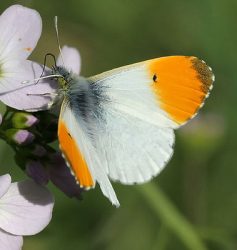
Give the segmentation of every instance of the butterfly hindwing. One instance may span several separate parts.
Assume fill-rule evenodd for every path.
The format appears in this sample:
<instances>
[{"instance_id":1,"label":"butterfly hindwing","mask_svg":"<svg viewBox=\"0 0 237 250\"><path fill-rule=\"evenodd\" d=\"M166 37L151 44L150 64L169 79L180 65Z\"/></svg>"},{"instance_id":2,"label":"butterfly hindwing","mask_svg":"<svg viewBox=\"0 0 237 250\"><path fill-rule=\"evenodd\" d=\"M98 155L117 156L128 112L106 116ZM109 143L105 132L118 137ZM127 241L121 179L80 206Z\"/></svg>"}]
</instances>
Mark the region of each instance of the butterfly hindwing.
<instances>
[{"instance_id":1,"label":"butterfly hindwing","mask_svg":"<svg viewBox=\"0 0 237 250\"><path fill-rule=\"evenodd\" d=\"M173 153L174 136L173 129L167 128L161 128L143 121L135 117L125 114L127 113L116 112L116 110L109 109L106 113L105 123L103 133L97 133L96 148L99 153L98 154L110 178L125 184L143 183L148 181L158 174L164 167L172 155Z\"/></svg>"}]
</instances>

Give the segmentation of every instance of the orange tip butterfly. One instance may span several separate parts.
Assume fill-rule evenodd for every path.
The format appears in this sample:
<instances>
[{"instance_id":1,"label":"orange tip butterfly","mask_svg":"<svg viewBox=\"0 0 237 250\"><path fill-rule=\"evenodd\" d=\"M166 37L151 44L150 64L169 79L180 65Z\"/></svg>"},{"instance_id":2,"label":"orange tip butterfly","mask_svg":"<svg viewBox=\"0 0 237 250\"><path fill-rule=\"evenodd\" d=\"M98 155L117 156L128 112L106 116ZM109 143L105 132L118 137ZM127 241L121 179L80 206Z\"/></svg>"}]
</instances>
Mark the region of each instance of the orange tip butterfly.
<instances>
[{"instance_id":1,"label":"orange tip butterfly","mask_svg":"<svg viewBox=\"0 0 237 250\"><path fill-rule=\"evenodd\" d=\"M62 76L57 79L62 87L63 99L58 127L58 136L61 150L79 185L86 190L94 187L97 181L103 193L116 207L120 205L110 180L118 181L124 184L144 183L150 180L161 172L173 154L174 136L174 129L178 128L194 117L208 96L214 80L214 76L211 69L204 61L192 56L169 56L145 61L115 69L86 79L68 71L65 67L57 66L53 69L53 74Z\"/></svg>"}]
</instances>

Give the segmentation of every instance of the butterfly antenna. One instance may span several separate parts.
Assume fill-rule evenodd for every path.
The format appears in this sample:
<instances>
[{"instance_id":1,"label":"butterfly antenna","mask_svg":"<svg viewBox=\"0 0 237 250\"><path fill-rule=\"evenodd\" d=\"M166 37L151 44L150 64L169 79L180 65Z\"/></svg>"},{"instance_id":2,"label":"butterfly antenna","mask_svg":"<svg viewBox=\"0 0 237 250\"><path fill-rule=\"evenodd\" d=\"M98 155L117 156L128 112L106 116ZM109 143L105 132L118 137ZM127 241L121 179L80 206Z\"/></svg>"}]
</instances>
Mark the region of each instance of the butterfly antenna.
<instances>
[{"instance_id":1,"label":"butterfly antenna","mask_svg":"<svg viewBox=\"0 0 237 250\"><path fill-rule=\"evenodd\" d=\"M38 77L39 80L34 84L38 84L38 83L40 80L40 78L41 80L45 71L47 59L48 56L51 56L54 60L54 66L56 67L57 66L56 63L56 59L55 55L54 55L51 53L47 53L44 58L44 60L43 69L41 74L39 78Z\"/></svg>"},{"instance_id":2,"label":"butterfly antenna","mask_svg":"<svg viewBox=\"0 0 237 250\"><path fill-rule=\"evenodd\" d=\"M54 78L64 78L62 75L58 74L52 74L54 75L41 76L43 77L32 79L34 80L26 80L21 82L22 84L26 84L36 82L37 84L40 80Z\"/></svg>"},{"instance_id":3,"label":"butterfly antenna","mask_svg":"<svg viewBox=\"0 0 237 250\"><path fill-rule=\"evenodd\" d=\"M60 43L59 37L58 24L58 18L56 15L54 20L55 22L55 28L57 40L59 50L60 54L61 59L62 58L63 65L65 68L65 66L64 62L61 48Z\"/></svg>"}]
</instances>

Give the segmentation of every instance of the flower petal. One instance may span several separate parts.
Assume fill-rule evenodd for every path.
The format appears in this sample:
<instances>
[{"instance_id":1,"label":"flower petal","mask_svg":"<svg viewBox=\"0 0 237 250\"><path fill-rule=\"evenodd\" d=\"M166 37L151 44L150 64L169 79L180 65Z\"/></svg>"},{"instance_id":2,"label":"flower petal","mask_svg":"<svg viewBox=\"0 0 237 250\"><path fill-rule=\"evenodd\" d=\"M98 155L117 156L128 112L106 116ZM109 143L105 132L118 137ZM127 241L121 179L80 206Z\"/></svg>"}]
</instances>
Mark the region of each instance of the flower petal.
<instances>
[{"instance_id":1,"label":"flower petal","mask_svg":"<svg viewBox=\"0 0 237 250\"><path fill-rule=\"evenodd\" d=\"M77 49L75 48L70 47L66 46L63 46L62 51L62 55L59 55L58 59L57 60L57 66L64 66L69 70L70 70L74 73L78 74L80 73L81 65L81 58L79 53Z\"/></svg>"},{"instance_id":2,"label":"flower petal","mask_svg":"<svg viewBox=\"0 0 237 250\"><path fill-rule=\"evenodd\" d=\"M18 235L32 235L37 233L44 229L47 226L51 219L52 215L53 203L54 205L53 197L49 191L45 188L41 186L30 180L25 181L16 183L12 183L8 191L0 200L0 227L6 231L13 234Z\"/></svg>"},{"instance_id":3,"label":"flower petal","mask_svg":"<svg viewBox=\"0 0 237 250\"><path fill-rule=\"evenodd\" d=\"M23 238L22 236L18 236L14 235L8 233L3 230L0 229L0 242L1 250L18 250L22 249L23 243Z\"/></svg>"},{"instance_id":4,"label":"flower petal","mask_svg":"<svg viewBox=\"0 0 237 250\"><path fill-rule=\"evenodd\" d=\"M39 78L42 73L42 65L30 61L24 60L18 67L11 65L8 67L6 76L0 79L0 100L6 104L6 105L14 108L20 110L36 111L48 109L50 104L55 96L58 85L56 81L52 80L42 80L37 83L33 82L27 83L22 83L27 80L31 81L36 78ZM44 75L50 75L50 69L46 68Z\"/></svg>"},{"instance_id":5,"label":"flower petal","mask_svg":"<svg viewBox=\"0 0 237 250\"><path fill-rule=\"evenodd\" d=\"M11 182L11 176L9 174L5 174L5 175L0 176L0 198L6 193L10 186Z\"/></svg>"},{"instance_id":6,"label":"flower petal","mask_svg":"<svg viewBox=\"0 0 237 250\"><path fill-rule=\"evenodd\" d=\"M27 8L20 5L13 5L4 11L0 17L0 55L1 63L12 58L22 59L26 59L31 53L35 47L41 34L42 28L42 23L41 18L38 12L32 9Z\"/></svg>"}]
</instances>

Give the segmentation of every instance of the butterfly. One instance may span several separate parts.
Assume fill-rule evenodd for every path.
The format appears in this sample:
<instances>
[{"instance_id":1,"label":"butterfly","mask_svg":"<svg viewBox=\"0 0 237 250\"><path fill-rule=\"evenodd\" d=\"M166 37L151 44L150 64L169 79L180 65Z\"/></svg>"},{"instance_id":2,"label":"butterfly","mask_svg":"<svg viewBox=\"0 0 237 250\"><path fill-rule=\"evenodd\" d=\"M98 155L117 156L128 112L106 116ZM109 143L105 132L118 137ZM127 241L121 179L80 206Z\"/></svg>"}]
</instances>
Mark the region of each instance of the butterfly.
<instances>
[{"instance_id":1,"label":"butterfly","mask_svg":"<svg viewBox=\"0 0 237 250\"><path fill-rule=\"evenodd\" d=\"M119 206L119 202L112 186L110 180L117 181L127 185L138 184L147 182L160 173L172 156L175 138L174 131L194 117L203 105L205 100L213 86L214 76L211 69L204 61L192 56L166 56L122 67L88 78L84 78L70 71L62 66L55 66L52 74L59 75L57 79L61 87L61 92L63 99L58 125L58 137L61 150L65 159L81 188L88 190L94 187L98 183L103 193L115 206Z\"/></svg>"}]
</instances>

